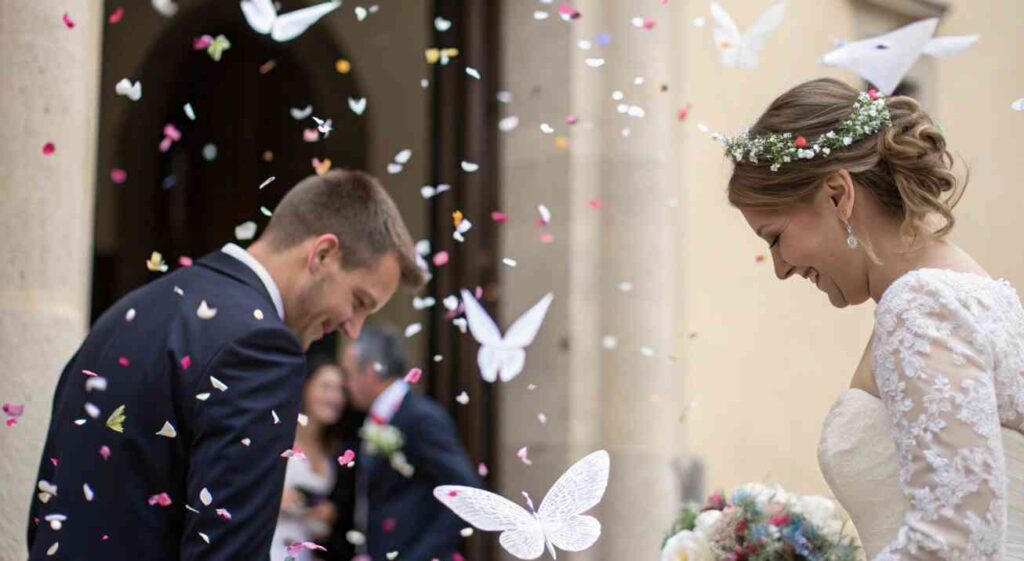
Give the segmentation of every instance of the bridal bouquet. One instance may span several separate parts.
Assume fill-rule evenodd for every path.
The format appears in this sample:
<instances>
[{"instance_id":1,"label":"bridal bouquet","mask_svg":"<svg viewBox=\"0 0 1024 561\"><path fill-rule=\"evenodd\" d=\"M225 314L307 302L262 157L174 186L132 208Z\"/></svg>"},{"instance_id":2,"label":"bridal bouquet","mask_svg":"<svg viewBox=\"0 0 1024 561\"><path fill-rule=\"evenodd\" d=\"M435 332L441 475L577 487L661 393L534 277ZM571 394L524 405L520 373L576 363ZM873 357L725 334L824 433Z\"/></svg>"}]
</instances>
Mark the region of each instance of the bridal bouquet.
<instances>
[{"instance_id":1,"label":"bridal bouquet","mask_svg":"<svg viewBox=\"0 0 1024 561\"><path fill-rule=\"evenodd\" d=\"M862 558L856 539L843 536L843 521L833 502L825 497L792 495L786 493L781 487L752 483L739 488L728 499L719 491L713 494L702 508L685 507L662 544L661 561L855 561Z\"/></svg>"}]
</instances>

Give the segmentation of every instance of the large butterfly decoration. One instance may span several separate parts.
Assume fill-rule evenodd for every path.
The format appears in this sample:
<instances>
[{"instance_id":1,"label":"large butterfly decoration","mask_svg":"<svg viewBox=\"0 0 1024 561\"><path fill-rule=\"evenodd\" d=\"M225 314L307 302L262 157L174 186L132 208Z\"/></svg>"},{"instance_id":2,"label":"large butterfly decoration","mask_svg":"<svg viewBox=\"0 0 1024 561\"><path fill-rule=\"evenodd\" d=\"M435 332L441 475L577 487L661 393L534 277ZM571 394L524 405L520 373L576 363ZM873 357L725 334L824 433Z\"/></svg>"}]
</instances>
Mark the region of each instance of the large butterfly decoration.
<instances>
[{"instance_id":1,"label":"large butterfly decoration","mask_svg":"<svg viewBox=\"0 0 1024 561\"><path fill-rule=\"evenodd\" d=\"M933 38L939 19L932 18L916 22L882 35L853 42L843 43L836 49L824 55L821 61L825 65L846 68L873 84L882 92L888 95L894 91L905 74L922 54L938 57L947 57L961 53L978 40L978 35Z\"/></svg>"},{"instance_id":2,"label":"large butterfly decoration","mask_svg":"<svg viewBox=\"0 0 1024 561\"><path fill-rule=\"evenodd\" d=\"M480 530L500 532L499 541L503 548L517 558L531 560L540 557L546 548L553 559L557 558L556 548L571 552L579 552L591 547L601 535L601 524L596 518L583 514L599 503L607 487L610 465L609 454L602 449L584 457L571 467L558 479L545 496L539 509L535 511L529 496L524 493L530 511L499 495L477 488L452 485L439 486L434 489L434 496L457 515Z\"/></svg>"},{"instance_id":3,"label":"large butterfly decoration","mask_svg":"<svg viewBox=\"0 0 1024 561\"><path fill-rule=\"evenodd\" d=\"M549 306L553 298L553 294L549 293L511 325L503 337L494 321L469 291L463 289L461 293L469 329L473 336L481 345L477 356L482 378L489 383L499 379L504 382L510 381L520 374L525 363L525 348L531 344L539 331Z\"/></svg>"},{"instance_id":4,"label":"large butterfly decoration","mask_svg":"<svg viewBox=\"0 0 1024 561\"><path fill-rule=\"evenodd\" d=\"M241 7L248 24L257 32L264 35L269 34L274 41L283 42L291 40L299 36L322 17L341 6L341 2L336 0L293 11L283 15L278 14L272 0L241 0Z\"/></svg>"},{"instance_id":5,"label":"large butterfly decoration","mask_svg":"<svg viewBox=\"0 0 1024 561\"><path fill-rule=\"evenodd\" d=\"M727 67L737 67L741 69L752 69L757 66L760 52L764 49L765 38L782 22L785 10L785 1L781 0L771 6L742 34L730 14L716 2L711 2L710 9L714 21L713 36L722 64Z\"/></svg>"}]
</instances>

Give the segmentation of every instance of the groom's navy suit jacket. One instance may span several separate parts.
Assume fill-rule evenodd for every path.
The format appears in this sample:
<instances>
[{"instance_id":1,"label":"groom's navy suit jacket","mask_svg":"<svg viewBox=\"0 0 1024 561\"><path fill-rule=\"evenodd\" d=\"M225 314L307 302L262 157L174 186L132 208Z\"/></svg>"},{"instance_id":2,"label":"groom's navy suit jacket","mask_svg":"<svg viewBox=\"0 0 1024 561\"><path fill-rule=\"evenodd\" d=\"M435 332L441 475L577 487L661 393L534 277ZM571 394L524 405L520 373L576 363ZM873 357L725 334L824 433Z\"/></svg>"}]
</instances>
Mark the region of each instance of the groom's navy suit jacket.
<instances>
[{"instance_id":1,"label":"groom's navy suit jacket","mask_svg":"<svg viewBox=\"0 0 1024 561\"><path fill-rule=\"evenodd\" d=\"M380 456L362 456L357 467L357 492L368 501L367 552L373 561L384 561L388 552L397 551L400 559L428 561L434 558L451 561L461 545L460 529L469 526L433 497L433 490L436 486L450 484L481 487L481 483L465 450L460 442L454 425L446 411L432 399L409 391L389 422L403 433L403 453L416 472L409 479L391 467L388 460Z\"/></svg>"},{"instance_id":2,"label":"groom's navy suit jacket","mask_svg":"<svg viewBox=\"0 0 1024 561\"><path fill-rule=\"evenodd\" d=\"M126 295L101 316L58 379L51 420L37 478L57 487L57 494L45 502L33 496L28 531L29 560L175 561L180 560L266 560L277 518L286 464L279 454L293 446L302 385L306 376L304 351L299 340L285 327L257 274L233 256L217 251L198 261L193 267L181 268ZM108 418L123 405L123 433L109 427ZM202 299L217 313L208 320L196 315ZM45 517L54 513L67 516L57 531ZM170 505L150 504L151 496L167 493ZM175 437L158 435L167 422L174 428ZM107 388L95 386L101 376Z\"/></svg>"}]
</instances>

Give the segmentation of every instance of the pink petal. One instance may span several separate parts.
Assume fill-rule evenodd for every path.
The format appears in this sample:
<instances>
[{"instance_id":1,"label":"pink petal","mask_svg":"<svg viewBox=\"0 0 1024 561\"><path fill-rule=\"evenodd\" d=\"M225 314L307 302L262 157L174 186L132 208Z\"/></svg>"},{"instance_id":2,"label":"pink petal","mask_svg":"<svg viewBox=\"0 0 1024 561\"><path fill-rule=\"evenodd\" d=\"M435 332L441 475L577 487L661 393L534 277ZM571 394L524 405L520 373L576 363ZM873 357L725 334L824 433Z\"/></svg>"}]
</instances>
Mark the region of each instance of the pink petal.
<instances>
[{"instance_id":1,"label":"pink petal","mask_svg":"<svg viewBox=\"0 0 1024 561\"><path fill-rule=\"evenodd\" d=\"M482 463L479 463L477 472L480 477L485 477L488 475L489 471L485 463L481 462Z\"/></svg>"},{"instance_id":2,"label":"pink petal","mask_svg":"<svg viewBox=\"0 0 1024 561\"><path fill-rule=\"evenodd\" d=\"M50 460L51 464L55 467L57 467L59 464L59 460L56 458L51 457Z\"/></svg>"},{"instance_id":3,"label":"pink petal","mask_svg":"<svg viewBox=\"0 0 1024 561\"><path fill-rule=\"evenodd\" d=\"M382 521L382 529L384 533L390 533L396 528L397 524L397 520L394 518L387 518Z\"/></svg>"},{"instance_id":4,"label":"pink petal","mask_svg":"<svg viewBox=\"0 0 1024 561\"><path fill-rule=\"evenodd\" d=\"M166 507L173 503L170 498L166 492L151 496L148 500L148 505L153 506L158 505L162 507Z\"/></svg>"},{"instance_id":5,"label":"pink petal","mask_svg":"<svg viewBox=\"0 0 1024 561\"><path fill-rule=\"evenodd\" d=\"M231 520L232 517L228 510L222 508L218 508L215 512L217 516L225 520Z\"/></svg>"},{"instance_id":6,"label":"pink petal","mask_svg":"<svg viewBox=\"0 0 1024 561\"><path fill-rule=\"evenodd\" d=\"M17 404L5 402L2 407L3 412L7 415L13 417L17 417L23 415L25 404Z\"/></svg>"},{"instance_id":7,"label":"pink petal","mask_svg":"<svg viewBox=\"0 0 1024 561\"><path fill-rule=\"evenodd\" d=\"M286 551L287 555L294 557L303 549L326 551L325 547L306 541L308 542L299 542L293 543L287 546Z\"/></svg>"},{"instance_id":8,"label":"pink petal","mask_svg":"<svg viewBox=\"0 0 1024 561\"><path fill-rule=\"evenodd\" d=\"M655 20L649 18L645 18L643 24L644 29L649 30L653 29L654 28L656 24Z\"/></svg>"},{"instance_id":9,"label":"pink petal","mask_svg":"<svg viewBox=\"0 0 1024 561\"><path fill-rule=\"evenodd\" d=\"M108 19L109 24L117 24L122 20L124 12L124 7L117 7L111 14Z\"/></svg>"},{"instance_id":10,"label":"pink petal","mask_svg":"<svg viewBox=\"0 0 1024 561\"><path fill-rule=\"evenodd\" d=\"M687 118L688 114L688 108L686 107L682 107L684 108L680 108L677 114L678 120L683 121Z\"/></svg>"},{"instance_id":11,"label":"pink petal","mask_svg":"<svg viewBox=\"0 0 1024 561\"><path fill-rule=\"evenodd\" d=\"M15 418L8 418L6 421L6 426L11 427L17 424L17 419Z\"/></svg>"},{"instance_id":12,"label":"pink petal","mask_svg":"<svg viewBox=\"0 0 1024 561\"><path fill-rule=\"evenodd\" d=\"M542 243L548 244L553 242L553 234L550 232L541 232L539 236L539 241Z\"/></svg>"},{"instance_id":13,"label":"pink petal","mask_svg":"<svg viewBox=\"0 0 1024 561\"><path fill-rule=\"evenodd\" d=\"M178 261L180 266L185 267L191 267L193 264L193 259L187 256L181 256Z\"/></svg>"},{"instance_id":14,"label":"pink petal","mask_svg":"<svg viewBox=\"0 0 1024 561\"><path fill-rule=\"evenodd\" d=\"M181 359L181 365L183 369L187 370L191 365L192 361L190 357L191 356L186 356Z\"/></svg>"},{"instance_id":15,"label":"pink petal","mask_svg":"<svg viewBox=\"0 0 1024 561\"><path fill-rule=\"evenodd\" d=\"M63 22L68 29L73 29L76 25L74 21L72 20L71 19L67 13L64 13L63 17L62 18Z\"/></svg>"},{"instance_id":16,"label":"pink petal","mask_svg":"<svg viewBox=\"0 0 1024 561\"><path fill-rule=\"evenodd\" d=\"M319 134L317 129L304 129L303 134L303 140L308 143L318 142L319 138Z\"/></svg>"},{"instance_id":17,"label":"pink petal","mask_svg":"<svg viewBox=\"0 0 1024 561\"><path fill-rule=\"evenodd\" d=\"M160 152L166 152L169 150L173 140L169 137L164 137L159 146Z\"/></svg>"},{"instance_id":18,"label":"pink petal","mask_svg":"<svg viewBox=\"0 0 1024 561\"><path fill-rule=\"evenodd\" d=\"M164 136L171 138L175 142L181 140L181 133L173 124L169 123L164 126L163 132Z\"/></svg>"},{"instance_id":19,"label":"pink petal","mask_svg":"<svg viewBox=\"0 0 1024 561\"><path fill-rule=\"evenodd\" d=\"M498 211L492 211L491 216L492 220L497 223L506 223L509 217L506 213Z\"/></svg>"},{"instance_id":20,"label":"pink petal","mask_svg":"<svg viewBox=\"0 0 1024 561\"><path fill-rule=\"evenodd\" d=\"M346 449L342 455L337 458L338 463L342 466L346 466L350 464L355 460L356 456L354 451L350 449Z\"/></svg>"},{"instance_id":21,"label":"pink petal","mask_svg":"<svg viewBox=\"0 0 1024 561\"><path fill-rule=\"evenodd\" d=\"M577 19L582 16L579 11L568 3L561 3L558 8L560 14L571 19Z\"/></svg>"},{"instance_id":22,"label":"pink petal","mask_svg":"<svg viewBox=\"0 0 1024 561\"><path fill-rule=\"evenodd\" d=\"M449 262L449 255L447 251L441 251L436 253L433 257L433 264L437 267L443 266Z\"/></svg>"},{"instance_id":23,"label":"pink petal","mask_svg":"<svg viewBox=\"0 0 1024 561\"><path fill-rule=\"evenodd\" d=\"M208 35L203 35L199 37L193 39L193 48L197 51L201 51L206 49L212 44L213 40L212 36Z\"/></svg>"},{"instance_id":24,"label":"pink petal","mask_svg":"<svg viewBox=\"0 0 1024 561\"><path fill-rule=\"evenodd\" d=\"M458 491L454 490L450 490L448 494L450 497L454 497L458 496Z\"/></svg>"},{"instance_id":25,"label":"pink petal","mask_svg":"<svg viewBox=\"0 0 1024 561\"><path fill-rule=\"evenodd\" d=\"M454 552L452 556L452 561L465 561L465 558L458 552Z\"/></svg>"},{"instance_id":26,"label":"pink petal","mask_svg":"<svg viewBox=\"0 0 1024 561\"><path fill-rule=\"evenodd\" d=\"M603 203L601 199L597 198L588 201L588 206L595 210L599 210L603 207Z\"/></svg>"},{"instance_id":27,"label":"pink petal","mask_svg":"<svg viewBox=\"0 0 1024 561\"><path fill-rule=\"evenodd\" d=\"M83 370L82 373L88 377L94 377L98 376L96 373L89 370Z\"/></svg>"},{"instance_id":28,"label":"pink petal","mask_svg":"<svg viewBox=\"0 0 1024 561\"><path fill-rule=\"evenodd\" d=\"M574 114L568 114L566 118L566 123L570 125L574 125L578 122L578 118L579 117Z\"/></svg>"},{"instance_id":29,"label":"pink petal","mask_svg":"<svg viewBox=\"0 0 1024 561\"><path fill-rule=\"evenodd\" d=\"M99 453L104 460L108 460L111 454L111 451L109 447L105 445L104 445L99 448Z\"/></svg>"},{"instance_id":30,"label":"pink petal","mask_svg":"<svg viewBox=\"0 0 1024 561\"><path fill-rule=\"evenodd\" d=\"M55 151L55 147L54 143L50 142L46 142L42 147L42 151L43 155L47 156L52 155Z\"/></svg>"},{"instance_id":31,"label":"pink petal","mask_svg":"<svg viewBox=\"0 0 1024 561\"><path fill-rule=\"evenodd\" d=\"M116 184L120 184L124 183L127 177L127 172L124 170L119 168L115 168L111 170L110 175L112 182Z\"/></svg>"},{"instance_id":32,"label":"pink petal","mask_svg":"<svg viewBox=\"0 0 1024 561\"><path fill-rule=\"evenodd\" d=\"M404 379L405 382L409 384L414 384L418 383L420 379L422 374L422 370L418 368L412 368L407 374Z\"/></svg>"},{"instance_id":33,"label":"pink petal","mask_svg":"<svg viewBox=\"0 0 1024 561\"><path fill-rule=\"evenodd\" d=\"M109 536L108 534L104 534L101 538L102 541L107 541L109 540Z\"/></svg>"},{"instance_id":34,"label":"pink petal","mask_svg":"<svg viewBox=\"0 0 1024 561\"><path fill-rule=\"evenodd\" d=\"M126 367L130 366L130 360L123 356L122 355L119 359L119 364L124 367Z\"/></svg>"}]
</instances>

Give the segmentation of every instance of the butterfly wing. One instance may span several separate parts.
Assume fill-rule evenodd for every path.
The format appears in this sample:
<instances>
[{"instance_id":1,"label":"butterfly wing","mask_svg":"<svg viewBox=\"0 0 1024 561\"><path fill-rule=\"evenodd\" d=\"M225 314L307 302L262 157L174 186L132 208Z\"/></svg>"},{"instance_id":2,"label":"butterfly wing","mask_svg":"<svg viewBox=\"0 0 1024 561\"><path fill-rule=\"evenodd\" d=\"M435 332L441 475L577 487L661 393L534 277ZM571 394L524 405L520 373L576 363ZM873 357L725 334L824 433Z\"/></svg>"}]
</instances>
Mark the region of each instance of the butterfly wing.
<instances>
[{"instance_id":1,"label":"butterfly wing","mask_svg":"<svg viewBox=\"0 0 1024 561\"><path fill-rule=\"evenodd\" d=\"M544 533L538 520L520 506L494 493L470 487L447 485L434 488L434 497L464 520L480 530L502 532L499 541L508 552L520 559L536 559L543 553L545 544Z\"/></svg>"},{"instance_id":2,"label":"butterfly wing","mask_svg":"<svg viewBox=\"0 0 1024 561\"><path fill-rule=\"evenodd\" d=\"M949 36L938 38L933 38L926 43L923 50L924 53L935 57L947 57L954 56L961 53L978 41L980 35L970 35L968 36Z\"/></svg>"},{"instance_id":3,"label":"butterfly wing","mask_svg":"<svg viewBox=\"0 0 1024 561\"><path fill-rule=\"evenodd\" d=\"M495 345L500 343L502 338L499 328L490 316L468 290L462 290L461 294L469 329L476 340L482 345Z\"/></svg>"},{"instance_id":4,"label":"butterfly wing","mask_svg":"<svg viewBox=\"0 0 1024 561\"><path fill-rule=\"evenodd\" d=\"M300 35L322 17L341 6L341 2L331 1L301 9L278 16L271 31L271 36L275 41L284 42L294 39Z\"/></svg>"},{"instance_id":5,"label":"butterfly wing","mask_svg":"<svg viewBox=\"0 0 1024 561\"><path fill-rule=\"evenodd\" d=\"M768 34L780 25L784 17L785 11L785 1L781 0L768 8L743 35L738 54L737 67L744 69L751 69L757 66L759 55L764 48L764 44Z\"/></svg>"},{"instance_id":6,"label":"butterfly wing","mask_svg":"<svg viewBox=\"0 0 1024 561\"><path fill-rule=\"evenodd\" d=\"M538 511L538 516L547 537L555 546L567 551L580 551L593 545L600 535L601 525L595 518L581 514L599 504L606 488L609 475L610 459L607 451L599 450L588 455L569 468L555 483L544 498Z\"/></svg>"},{"instance_id":7,"label":"butterfly wing","mask_svg":"<svg viewBox=\"0 0 1024 561\"><path fill-rule=\"evenodd\" d=\"M882 92L888 95L892 93L904 75L918 58L933 35L938 22L935 17L913 23L883 35L859 41L848 43L824 55L821 62L826 65L846 68L873 84Z\"/></svg>"},{"instance_id":8,"label":"butterfly wing","mask_svg":"<svg viewBox=\"0 0 1024 561\"><path fill-rule=\"evenodd\" d=\"M241 8L247 22L254 31L264 35L270 33L277 15L276 10L271 0L241 0Z\"/></svg>"},{"instance_id":9,"label":"butterfly wing","mask_svg":"<svg viewBox=\"0 0 1024 561\"><path fill-rule=\"evenodd\" d=\"M711 2L710 9L714 23L713 34L715 45L719 52L721 63L725 66L734 68L737 64L737 58L742 38L738 28L729 14L716 2Z\"/></svg>"},{"instance_id":10,"label":"butterfly wing","mask_svg":"<svg viewBox=\"0 0 1024 561\"><path fill-rule=\"evenodd\" d=\"M553 298L553 293L548 293L536 304L514 322L507 330L502 342L503 346L515 348L524 348L531 344L539 331Z\"/></svg>"}]
</instances>

